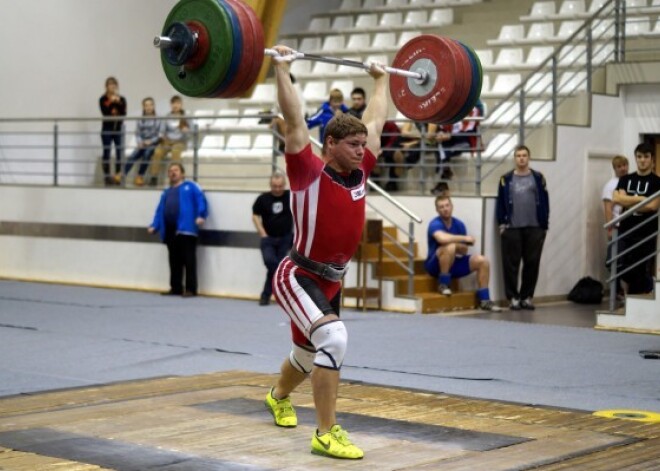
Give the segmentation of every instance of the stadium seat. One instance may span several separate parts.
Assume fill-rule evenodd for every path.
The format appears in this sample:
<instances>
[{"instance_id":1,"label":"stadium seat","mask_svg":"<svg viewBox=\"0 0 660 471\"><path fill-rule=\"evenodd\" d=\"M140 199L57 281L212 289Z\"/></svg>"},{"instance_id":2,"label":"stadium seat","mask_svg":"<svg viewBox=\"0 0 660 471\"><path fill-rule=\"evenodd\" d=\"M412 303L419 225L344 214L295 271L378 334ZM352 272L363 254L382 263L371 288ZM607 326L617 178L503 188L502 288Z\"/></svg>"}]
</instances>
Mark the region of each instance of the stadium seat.
<instances>
[{"instance_id":1,"label":"stadium seat","mask_svg":"<svg viewBox=\"0 0 660 471\"><path fill-rule=\"evenodd\" d=\"M353 34L349 36L349 38L346 47L348 50L353 51L367 50L370 46L370 34Z\"/></svg>"},{"instance_id":2,"label":"stadium seat","mask_svg":"<svg viewBox=\"0 0 660 471\"><path fill-rule=\"evenodd\" d=\"M493 65L493 49L477 49L475 51L481 63L482 67L488 67Z\"/></svg>"},{"instance_id":3,"label":"stadium seat","mask_svg":"<svg viewBox=\"0 0 660 471\"><path fill-rule=\"evenodd\" d=\"M364 0L362 7L365 10L381 7L385 6L385 0Z\"/></svg>"},{"instance_id":4,"label":"stadium seat","mask_svg":"<svg viewBox=\"0 0 660 471\"><path fill-rule=\"evenodd\" d=\"M554 1L538 1L533 4L529 15L523 17L522 19L535 20L543 20L547 19L555 14L556 10L556 6Z\"/></svg>"},{"instance_id":5,"label":"stadium seat","mask_svg":"<svg viewBox=\"0 0 660 471\"><path fill-rule=\"evenodd\" d=\"M330 29L330 23L331 17L313 17L309 24L308 31L322 31Z\"/></svg>"},{"instance_id":6,"label":"stadium seat","mask_svg":"<svg viewBox=\"0 0 660 471\"><path fill-rule=\"evenodd\" d=\"M594 64L598 65L615 60L614 49L614 45L610 43L606 43L604 44L595 44L593 51L593 56L592 60Z\"/></svg>"},{"instance_id":7,"label":"stadium seat","mask_svg":"<svg viewBox=\"0 0 660 471\"><path fill-rule=\"evenodd\" d=\"M318 78L320 78L324 76L331 75L337 72L337 65L335 64L319 61L315 61L317 62L313 62L312 75Z\"/></svg>"},{"instance_id":8,"label":"stadium seat","mask_svg":"<svg viewBox=\"0 0 660 471\"><path fill-rule=\"evenodd\" d=\"M389 7L407 7L408 5L408 0L386 0L386 6Z\"/></svg>"},{"instance_id":9,"label":"stadium seat","mask_svg":"<svg viewBox=\"0 0 660 471\"><path fill-rule=\"evenodd\" d=\"M448 25L453 23L453 9L443 8L441 9L435 9L431 12L428 23L432 25Z\"/></svg>"},{"instance_id":10,"label":"stadium seat","mask_svg":"<svg viewBox=\"0 0 660 471\"><path fill-rule=\"evenodd\" d=\"M332 29L335 31L339 31L348 29L352 29L354 25L354 20L353 16L348 15L344 15L340 16L335 16L332 22Z\"/></svg>"},{"instance_id":11,"label":"stadium seat","mask_svg":"<svg viewBox=\"0 0 660 471\"><path fill-rule=\"evenodd\" d=\"M586 10L586 6L584 0L564 0L561 5L558 14L560 16L569 18L583 14Z\"/></svg>"},{"instance_id":12,"label":"stadium seat","mask_svg":"<svg viewBox=\"0 0 660 471\"><path fill-rule=\"evenodd\" d=\"M224 155L225 143L225 139L224 135L214 134L204 136L200 148L200 153L205 156L212 157L218 157Z\"/></svg>"},{"instance_id":13,"label":"stadium seat","mask_svg":"<svg viewBox=\"0 0 660 471\"><path fill-rule=\"evenodd\" d=\"M514 149L517 144L517 137L515 134L507 133L499 133L489 140L485 150L482 155L483 158L506 157L512 155Z\"/></svg>"},{"instance_id":14,"label":"stadium seat","mask_svg":"<svg viewBox=\"0 0 660 471\"><path fill-rule=\"evenodd\" d=\"M521 23L516 25L503 25L500 30L497 40L488 40L487 43L490 44L513 44L518 41L522 40L524 37L524 27Z\"/></svg>"},{"instance_id":15,"label":"stadium seat","mask_svg":"<svg viewBox=\"0 0 660 471\"><path fill-rule=\"evenodd\" d=\"M556 36L559 39L566 39L573 34L576 30L580 28L584 23L583 21L571 20L563 21L560 26Z\"/></svg>"},{"instance_id":16,"label":"stadium seat","mask_svg":"<svg viewBox=\"0 0 660 471\"><path fill-rule=\"evenodd\" d=\"M199 118L195 120L195 121L199 129L209 128L212 124L215 118ZM200 109L193 112L193 116L197 118L199 116L210 116L214 115L213 110L207 110L209 109L204 110Z\"/></svg>"},{"instance_id":17,"label":"stadium seat","mask_svg":"<svg viewBox=\"0 0 660 471\"><path fill-rule=\"evenodd\" d=\"M271 102L275 101L276 97L276 88L274 83L260 83L262 84L257 84L252 95L248 100L252 101L263 102Z\"/></svg>"},{"instance_id":18,"label":"stadium seat","mask_svg":"<svg viewBox=\"0 0 660 471\"><path fill-rule=\"evenodd\" d=\"M375 33L373 41L370 48L374 49L381 50L389 48L394 48L396 45L396 37L395 33L387 32L382 33Z\"/></svg>"},{"instance_id":19,"label":"stadium seat","mask_svg":"<svg viewBox=\"0 0 660 471\"><path fill-rule=\"evenodd\" d=\"M550 72L538 72L533 74L532 74L526 82L525 91L527 95L536 96L543 94L548 94L552 92L552 76Z\"/></svg>"},{"instance_id":20,"label":"stadium seat","mask_svg":"<svg viewBox=\"0 0 660 471\"><path fill-rule=\"evenodd\" d=\"M615 33L615 26L614 19L606 18L599 18L592 23L592 37L594 40L599 39L609 39L614 37Z\"/></svg>"},{"instance_id":21,"label":"stadium seat","mask_svg":"<svg viewBox=\"0 0 660 471\"><path fill-rule=\"evenodd\" d=\"M261 110L260 108L245 108L241 114L241 117L238 122L238 126L244 128L249 128L258 126L259 119L258 115Z\"/></svg>"},{"instance_id":22,"label":"stadium seat","mask_svg":"<svg viewBox=\"0 0 660 471\"><path fill-rule=\"evenodd\" d=\"M344 65L338 65L336 73L342 76L353 75L360 75L364 73L363 71L358 68L350 66ZM362 58L358 56L352 56L348 57L344 58L353 61L362 62Z\"/></svg>"},{"instance_id":23,"label":"stadium seat","mask_svg":"<svg viewBox=\"0 0 660 471\"><path fill-rule=\"evenodd\" d=\"M491 90L490 89L491 93L500 95L504 95L509 93L521 83L521 78L520 74L500 73L496 77Z\"/></svg>"},{"instance_id":24,"label":"stadium seat","mask_svg":"<svg viewBox=\"0 0 660 471\"><path fill-rule=\"evenodd\" d=\"M296 60L291 65L291 73L295 76L305 76L311 74L311 70L312 64L310 61L300 60Z\"/></svg>"},{"instance_id":25,"label":"stadium seat","mask_svg":"<svg viewBox=\"0 0 660 471\"><path fill-rule=\"evenodd\" d=\"M339 9L344 10L357 10L361 8L361 1L363 0L342 0Z\"/></svg>"},{"instance_id":26,"label":"stadium seat","mask_svg":"<svg viewBox=\"0 0 660 471\"><path fill-rule=\"evenodd\" d=\"M537 66L539 65L554 53L554 48L551 46L535 46L530 48L525 64L529 66Z\"/></svg>"},{"instance_id":27,"label":"stadium seat","mask_svg":"<svg viewBox=\"0 0 660 471\"><path fill-rule=\"evenodd\" d=\"M300 51L306 52L319 51L321 48L321 37L304 37L300 42Z\"/></svg>"},{"instance_id":28,"label":"stadium seat","mask_svg":"<svg viewBox=\"0 0 660 471\"><path fill-rule=\"evenodd\" d=\"M333 52L338 51L345 49L345 35L327 35L323 41L323 53L327 55L333 54Z\"/></svg>"},{"instance_id":29,"label":"stadium seat","mask_svg":"<svg viewBox=\"0 0 660 471\"><path fill-rule=\"evenodd\" d=\"M218 119L215 120L211 127L214 129L223 129L223 128L236 126L238 123L239 110L235 109L223 109L218 112Z\"/></svg>"},{"instance_id":30,"label":"stadium seat","mask_svg":"<svg viewBox=\"0 0 660 471\"><path fill-rule=\"evenodd\" d=\"M549 100L534 100L526 104L525 111L525 121L526 125L536 126L542 123L552 121L552 102Z\"/></svg>"},{"instance_id":31,"label":"stadium seat","mask_svg":"<svg viewBox=\"0 0 660 471\"><path fill-rule=\"evenodd\" d=\"M573 65L585 65L587 62L587 53L586 46L582 44L569 44L561 49L558 55L558 65L566 67Z\"/></svg>"},{"instance_id":32,"label":"stadium seat","mask_svg":"<svg viewBox=\"0 0 660 471\"><path fill-rule=\"evenodd\" d=\"M506 126L517 125L519 120L520 110L519 102L507 102L503 104L487 117L484 121L486 125Z\"/></svg>"},{"instance_id":33,"label":"stadium seat","mask_svg":"<svg viewBox=\"0 0 660 471\"><path fill-rule=\"evenodd\" d=\"M560 77L557 90L560 95L571 95L579 91L585 91L587 88L587 75L585 71L568 71L563 73Z\"/></svg>"},{"instance_id":34,"label":"stadium seat","mask_svg":"<svg viewBox=\"0 0 660 471\"><path fill-rule=\"evenodd\" d=\"M403 31L399 36L398 43L397 41L397 46L400 47L407 43L408 42L413 38L421 35L422 33L419 31Z\"/></svg>"},{"instance_id":35,"label":"stadium seat","mask_svg":"<svg viewBox=\"0 0 660 471\"><path fill-rule=\"evenodd\" d=\"M327 85L325 81L309 81L304 85L303 92L303 96L305 100L312 101L316 100L323 101L327 100L328 96L328 92Z\"/></svg>"},{"instance_id":36,"label":"stadium seat","mask_svg":"<svg viewBox=\"0 0 660 471\"><path fill-rule=\"evenodd\" d=\"M523 64L523 50L520 48L502 48L498 54L496 59L494 65L501 68L506 67L514 67L519 66Z\"/></svg>"},{"instance_id":37,"label":"stadium seat","mask_svg":"<svg viewBox=\"0 0 660 471\"><path fill-rule=\"evenodd\" d=\"M647 16L629 16L626 18L625 29L625 33L626 37L636 37L648 34L651 31L650 26L650 18Z\"/></svg>"},{"instance_id":38,"label":"stadium seat","mask_svg":"<svg viewBox=\"0 0 660 471\"><path fill-rule=\"evenodd\" d=\"M526 37L526 42L538 43L543 42L554 37L554 24L551 22L541 22L539 23L532 23L529 28L528 33Z\"/></svg>"},{"instance_id":39,"label":"stadium seat","mask_svg":"<svg viewBox=\"0 0 660 471\"><path fill-rule=\"evenodd\" d=\"M354 82L351 80L335 80L330 84L330 89L338 89L342 91L344 95L345 99L350 96L350 92L354 89Z\"/></svg>"},{"instance_id":40,"label":"stadium seat","mask_svg":"<svg viewBox=\"0 0 660 471\"><path fill-rule=\"evenodd\" d=\"M357 18L355 25L355 29L372 28L377 27L378 23L378 14L360 14Z\"/></svg>"},{"instance_id":41,"label":"stadium seat","mask_svg":"<svg viewBox=\"0 0 660 471\"><path fill-rule=\"evenodd\" d=\"M400 12L387 12L382 15L379 23L380 27L389 28L395 27L394 28L401 26L403 22L403 14Z\"/></svg>"},{"instance_id":42,"label":"stadium seat","mask_svg":"<svg viewBox=\"0 0 660 471\"><path fill-rule=\"evenodd\" d=\"M245 150L250 149L251 145L251 138L250 134L231 133L227 140L226 149L234 151L237 150Z\"/></svg>"},{"instance_id":43,"label":"stadium seat","mask_svg":"<svg viewBox=\"0 0 660 471\"><path fill-rule=\"evenodd\" d=\"M411 10L405 15L404 24L405 28L416 28L422 25L426 25L428 20L427 12L424 10Z\"/></svg>"}]
</instances>

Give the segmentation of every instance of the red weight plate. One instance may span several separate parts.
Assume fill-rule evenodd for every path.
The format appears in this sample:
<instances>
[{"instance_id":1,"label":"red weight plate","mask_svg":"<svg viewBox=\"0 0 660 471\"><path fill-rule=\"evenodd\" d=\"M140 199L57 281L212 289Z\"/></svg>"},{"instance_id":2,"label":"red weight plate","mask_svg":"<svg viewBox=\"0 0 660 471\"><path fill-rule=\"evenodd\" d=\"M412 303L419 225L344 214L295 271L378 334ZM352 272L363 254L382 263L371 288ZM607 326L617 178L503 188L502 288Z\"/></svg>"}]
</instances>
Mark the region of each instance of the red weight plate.
<instances>
[{"instance_id":1,"label":"red weight plate","mask_svg":"<svg viewBox=\"0 0 660 471\"><path fill-rule=\"evenodd\" d=\"M258 77L260 71L264 60L265 41L263 27L258 17L252 8L240 0L233 0L234 3L243 8L243 9L248 15L254 36L254 57L250 65L252 66L251 71L242 85L233 95L235 97L241 96L250 89Z\"/></svg>"},{"instance_id":2,"label":"red weight plate","mask_svg":"<svg viewBox=\"0 0 660 471\"><path fill-rule=\"evenodd\" d=\"M464 70L455 50L448 42L437 36L431 35L421 35L412 39L403 46L396 55L392 63L392 67L401 69L414 71L423 70L430 74L426 82L420 84L414 79L391 74L389 80L391 98L396 108L407 117L415 121L432 122L436 115L443 113L447 106L456 107L456 94L458 90L457 76Z\"/></svg>"},{"instance_id":3,"label":"red weight plate","mask_svg":"<svg viewBox=\"0 0 660 471\"><path fill-rule=\"evenodd\" d=\"M471 85L472 65L469 57L466 51L459 43L452 39L448 38L441 38L450 48L454 50L454 57L457 63L457 72L454 78L456 85L456 89L450 105L439 111L434 118L434 122L439 123L448 123L461 109L468 98Z\"/></svg>"},{"instance_id":4,"label":"red weight plate","mask_svg":"<svg viewBox=\"0 0 660 471\"><path fill-rule=\"evenodd\" d=\"M185 23L193 33L197 33L197 44L195 52L185 64L185 68L188 70L194 70L200 67L207 59L210 48L210 44L208 32L205 26L200 22L192 20Z\"/></svg>"},{"instance_id":5,"label":"red weight plate","mask_svg":"<svg viewBox=\"0 0 660 471\"><path fill-rule=\"evenodd\" d=\"M232 98L240 95L235 92L241 88L251 72L252 66L254 59L254 42L251 21L240 0L223 0L234 12L238 18L242 36L242 56L235 75L232 81L218 93L213 97L226 98Z\"/></svg>"}]
</instances>

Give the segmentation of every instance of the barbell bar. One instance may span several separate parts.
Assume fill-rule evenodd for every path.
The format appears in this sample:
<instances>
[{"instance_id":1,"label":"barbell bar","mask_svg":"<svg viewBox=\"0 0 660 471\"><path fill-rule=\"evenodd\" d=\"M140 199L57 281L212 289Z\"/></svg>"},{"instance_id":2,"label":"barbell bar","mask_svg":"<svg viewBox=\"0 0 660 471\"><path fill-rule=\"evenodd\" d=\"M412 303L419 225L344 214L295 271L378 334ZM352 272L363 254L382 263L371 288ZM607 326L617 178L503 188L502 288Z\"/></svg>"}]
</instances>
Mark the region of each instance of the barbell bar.
<instances>
[{"instance_id":1,"label":"barbell bar","mask_svg":"<svg viewBox=\"0 0 660 471\"><path fill-rule=\"evenodd\" d=\"M241 96L252 87L265 56L276 57L280 55L276 50L267 48L263 45L263 27L253 10L240 0L180 0L169 14L161 34L154 38L153 45L161 51L162 62L167 78L177 91L187 96L232 98ZM471 48L452 39L433 35L421 35L412 39L401 47L390 66L382 67L389 75L390 94L394 104L401 113L412 120L443 124L459 121L472 110L480 95L483 72L477 55ZM368 70L371 64L355 60L330 57L293 51L294 59L323 62Z\"/></svg>"}]
</instances>

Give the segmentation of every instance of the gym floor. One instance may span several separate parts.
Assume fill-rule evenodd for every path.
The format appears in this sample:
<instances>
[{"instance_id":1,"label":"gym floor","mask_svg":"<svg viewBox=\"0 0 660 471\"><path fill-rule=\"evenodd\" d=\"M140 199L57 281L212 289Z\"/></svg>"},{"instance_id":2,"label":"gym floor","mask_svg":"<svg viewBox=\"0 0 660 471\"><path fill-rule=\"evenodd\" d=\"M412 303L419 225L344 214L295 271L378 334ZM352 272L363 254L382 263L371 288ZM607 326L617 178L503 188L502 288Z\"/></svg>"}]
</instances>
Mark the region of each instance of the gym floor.
<instances>
[{"instance_id":1,"label":"gym floor","mask_svg":"<svg viewBox=\"0 0 660 471\"><path fill-rule=\"evenodd\" d=\"M149 293L0 280L0 469L230 470L315 469L588 469L660 469L660 423L595 417L591 413L600 410L640 410L649 412L629 417L656 420L660 411L660 362L640 357L639 350L660 350L659 336L593 330L596 308L563 303L541 306L535 311L425 315L344 311L350 339L338 405L340 421L367 453L362 462L339 462L310 455L309 444L314 425L313 404L308 381L292 396L301 422L295 430L277 429L261 403L289 349L289 322L276 305L259 307L256 302L202 297L190 299L164 297Z\"/></svg>"}]
</instances>

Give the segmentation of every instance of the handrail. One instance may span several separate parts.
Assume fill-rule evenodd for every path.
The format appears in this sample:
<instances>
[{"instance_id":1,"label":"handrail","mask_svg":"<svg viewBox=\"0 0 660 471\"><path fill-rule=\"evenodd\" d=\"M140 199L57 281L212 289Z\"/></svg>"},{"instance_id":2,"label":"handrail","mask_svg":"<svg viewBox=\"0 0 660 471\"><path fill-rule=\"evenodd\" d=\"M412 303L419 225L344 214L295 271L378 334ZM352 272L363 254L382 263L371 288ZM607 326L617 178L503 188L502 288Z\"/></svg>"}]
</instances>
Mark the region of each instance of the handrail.
<instances>
[{"instance_id":1,"label":"handrail","mask_svg":"<svg viewBox=\"0 0 660 471\"><path fill-rule=\"evenodd\" d=\"M631 216L635 212L639 209L647 204L651 201L659 197L660 197L660 190L648 197L642 201L627 209L618 216L602 226L605 230L615 225Z\"/></svg>"}]
</instances>

